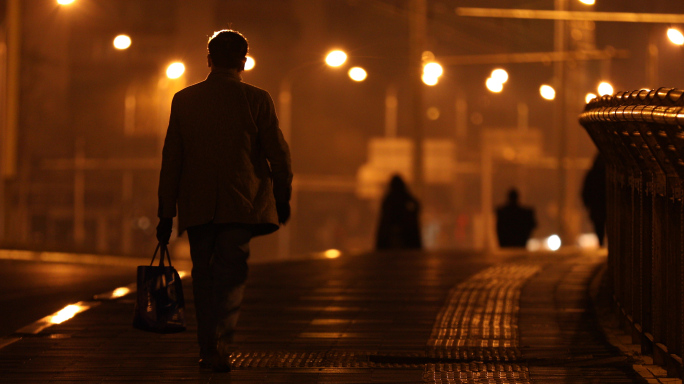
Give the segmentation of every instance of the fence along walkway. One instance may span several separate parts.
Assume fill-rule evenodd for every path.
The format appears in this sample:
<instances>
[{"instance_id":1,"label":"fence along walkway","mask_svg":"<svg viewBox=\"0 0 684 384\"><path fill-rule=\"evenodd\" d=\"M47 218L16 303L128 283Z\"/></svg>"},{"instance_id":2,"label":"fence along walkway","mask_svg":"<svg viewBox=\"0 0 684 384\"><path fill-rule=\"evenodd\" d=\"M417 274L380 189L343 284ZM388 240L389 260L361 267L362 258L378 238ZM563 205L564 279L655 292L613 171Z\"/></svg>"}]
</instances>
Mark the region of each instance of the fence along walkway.
<instances>
[{"instance_id":1,"label":"fence along walkway","mask_svg":"<svg viewBox=\"0 0 684 384\"><path fill-rule=\"evenodd\" d=\"M608 213L607 230L609 249L608 266L616 308L635 343L641 344L642 353L652 355L655 363L667 368L669 376L682 377L682 358L684 350L684 285L683 241L684 219L682 205L684 169L684 90L667 88L626 92L595 99L587 105L580 117L580 121L606 160Z\"/></svg>"}]
</instances>

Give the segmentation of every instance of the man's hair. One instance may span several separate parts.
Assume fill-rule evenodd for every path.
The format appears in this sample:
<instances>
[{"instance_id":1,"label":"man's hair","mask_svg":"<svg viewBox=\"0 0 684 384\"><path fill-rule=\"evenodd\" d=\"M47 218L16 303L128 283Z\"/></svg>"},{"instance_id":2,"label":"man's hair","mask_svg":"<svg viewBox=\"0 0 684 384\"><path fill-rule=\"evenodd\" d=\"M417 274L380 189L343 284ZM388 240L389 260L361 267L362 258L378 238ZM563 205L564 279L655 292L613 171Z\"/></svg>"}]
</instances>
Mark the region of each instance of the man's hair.
<instances>
[{"instance_id":1,"label":"man's hair","mask_svg":"<svg viewBox=\"0 0 684 384\"><path fill-rule=\"evenodd\" d=\"M225 29L215 32L208 42L208 49L211 60L214 66L224 68L232 68L240 70L244 70L244 63L248 50L248 43L246 39L239 31Z\"/></svg>"}]
</instances>

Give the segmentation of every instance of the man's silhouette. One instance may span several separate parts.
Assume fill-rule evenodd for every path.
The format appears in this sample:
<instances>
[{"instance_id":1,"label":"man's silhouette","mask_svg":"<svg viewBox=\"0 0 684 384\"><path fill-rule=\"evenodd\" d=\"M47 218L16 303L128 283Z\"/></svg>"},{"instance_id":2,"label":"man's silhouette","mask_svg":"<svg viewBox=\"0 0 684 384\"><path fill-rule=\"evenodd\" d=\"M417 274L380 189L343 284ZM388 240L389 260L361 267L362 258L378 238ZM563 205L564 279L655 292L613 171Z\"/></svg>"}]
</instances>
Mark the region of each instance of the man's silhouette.
<instances>
[{"instance_id":1,"label":"man's silhouette","mask_svg":"<svg viewBox=\"0 0 684 384\"><path fill-rule=\"evenodd\" d=\"M517 190L513 188L509 190L507 203L496 210L497 220L496 228L500 247L525 247L533 229L536 227L536 221L533 209L519 205L519 195Z\"/></svg>"},{"instance_id":2,"label":"man's silhouette","mask_svg":"<svg viewBox=\"0 0 684 384\"><path fill-rule=\"evenodd\" d=\"M606 221L607 221L606 194L606 168L605 161L602 155L598 153L591 168L585 177L582 192L582 200L589 213L590 221L591 219L600 246L603 246L604 242Z\"/></svg>"},{"instance_id":3,"label":"man's silhouette","mask_svg":"<svg viewBox=\"0 0 684 384\"><path fill-rule=\"evenodd\" d=\"M188 87L175 94L172 102L170 119L163 150L159 187L159 201L157 237L162 244L169 242L174 215L178 207L178 231L182 234L187 228L193 265L192 272L200 351L200 366L218 371L228 371L229 350L241 303L248 269L249 244L252 237L273 232L289 219L292 175L289 150L278 124L273 101L266 91L242 82L240 74L244 69L248 47L246 39L237 31L223 30L213 34L208 43L208 62L211 72L204 81Z\"/></svg>"},{"instance_id":4,"label":"man's silhouette","mask_svg":"<svg viewBox=\"0 0 684 384\"><path fill-rule=\"evenodd\" d=\"M400 176L396 175L392 177L389 185L389 189L382 202L380 217L380 221L377 232L376 243L376 249L421 249L422 243L420 231L419 218L420 207L418 202L409 192L403 180Z\"/></svg>"}]
</instances>

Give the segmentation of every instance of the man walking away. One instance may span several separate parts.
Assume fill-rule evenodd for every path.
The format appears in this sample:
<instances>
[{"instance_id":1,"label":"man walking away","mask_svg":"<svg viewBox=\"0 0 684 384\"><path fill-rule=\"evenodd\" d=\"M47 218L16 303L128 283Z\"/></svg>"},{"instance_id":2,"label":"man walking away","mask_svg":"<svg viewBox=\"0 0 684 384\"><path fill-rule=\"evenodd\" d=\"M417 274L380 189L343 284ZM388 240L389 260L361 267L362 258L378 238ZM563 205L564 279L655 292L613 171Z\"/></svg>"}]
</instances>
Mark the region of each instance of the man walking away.
<instances>
[{"instance_id":1,"label":"man walking away","mask_svg":"<svg viewBox=\"0 0 684 384\"><path fill-rule=\"evenodd\" d=\"M211 72L205 80L179 91L173 98L169 123L164 144L158 194L159 198L157 237L161 244L168 243L172 229L172 218L178 214L178 230L181 235L187 228L193 265L192 274L200 351L200 367L223 371L230 370L228 358L241 303L248 269L249 244L252 237L274 232L289 219L292 176L289 148L278 125L274 104L268 92L240 81L248 50L247 40L238 31L222 30L215 33L208 41L208 62Z\"/></svg>"},{"instance_id":2,"label":"man walking away","mask_svg":"<svg viewBox=\"0 0 684 384\"><path fill-rule=\"evenodd\" d=\"M534 210L530 208L519 205L519 195L517 189L513 188L508 191L508 200L506 204L497 208L496 212L497 218L496 228L500 247L525 247L530 235L537 225Z\"/></svg>"}]
</instances>

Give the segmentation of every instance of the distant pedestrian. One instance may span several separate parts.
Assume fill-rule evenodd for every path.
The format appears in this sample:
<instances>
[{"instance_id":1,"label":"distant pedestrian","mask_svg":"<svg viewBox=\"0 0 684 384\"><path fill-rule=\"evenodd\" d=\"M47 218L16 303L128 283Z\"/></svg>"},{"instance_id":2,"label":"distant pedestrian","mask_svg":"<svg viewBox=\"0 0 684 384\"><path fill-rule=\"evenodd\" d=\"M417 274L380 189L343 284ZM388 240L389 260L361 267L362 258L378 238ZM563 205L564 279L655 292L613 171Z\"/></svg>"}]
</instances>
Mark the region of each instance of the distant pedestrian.
<instances>
[{"instance_id":1,"label":"distant pedestrian","mask_svg":"<svg viewBox=\"0 0 684 384\"><path fill-rule=\"evenodd\" d=\"M422 248L422 244L419 221L420 206L418 201L412 196L403 180L398 174L391 178L388 191L382 202L380 217L376 240L376 249L380 250L393 249L418 249Z\"/></svg>"},{"instance_id":2,"label":"distant pedestrian","mask_svg":"<svg viewBox=\"0 0 684 384\"><path fill-rule=\"evenodd\" d=\"M601 247L604 243L606 220L607 222L606 193L606 169L604 157L599 153L595 158L592 166L585 177L582 192L582 199L584 204L588 211L590 219L593 225L595 233Z\"/></svg>"},{"instance_id":3,"label":"distant pedestrian","mask_svg":"<svg viewBox=\"0 0 684 384\"><path fill-rule=\"evenodd\" d=\"M240 81L248 49L248 42L238 31L223 30L215 33L208 41L208 62L211 72L205 80L180 91L174 95L162 156L162 166L160 175L157 237L160 243L168 243L172 228L172 221L178 206L178 228L180 235L187 228L193 265L192 274L200 351L200 367L223 371L231 370L228 359L248 271L249 244L252 237L274 232L289 219L292 175L289 149L279 128L273 101L268 92Z\"/></svg>"},{"instance_id":4,"label":"distant pedestrian","mask_svg":"<svg viewBox=\"0 0 684 384\"><path fill-rule=\"evenodd\" d=\"M531 208L519 205L519 193L514 187L508 191L506 204L497 208L496 213L497 218L496 229L500 247L525 247L530 237L532 232L537 226L534 210Z\"/></svg>"}]
</instances>

